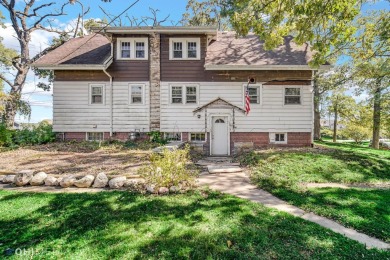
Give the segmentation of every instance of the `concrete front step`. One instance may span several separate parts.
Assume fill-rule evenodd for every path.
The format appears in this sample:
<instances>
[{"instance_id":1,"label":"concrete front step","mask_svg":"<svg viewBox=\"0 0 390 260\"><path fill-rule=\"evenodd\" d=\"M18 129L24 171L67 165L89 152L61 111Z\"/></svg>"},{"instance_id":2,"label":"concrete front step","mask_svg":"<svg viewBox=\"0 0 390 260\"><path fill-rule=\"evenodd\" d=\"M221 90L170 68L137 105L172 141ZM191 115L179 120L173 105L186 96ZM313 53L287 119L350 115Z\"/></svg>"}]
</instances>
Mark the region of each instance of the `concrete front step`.
<instances>
[{"instance_id":1,"label":"concrete front step","mask_svg":"<svg viewBox=\"0 0 390 260\"><path fill-rule=\"evenodd\" d=\"M208 171L210 174L221 173L231 173L242 172L242 170L241 168L237 166L223 165L209 165L208 167L207 165Z\"/></svg>"}]
</instances>

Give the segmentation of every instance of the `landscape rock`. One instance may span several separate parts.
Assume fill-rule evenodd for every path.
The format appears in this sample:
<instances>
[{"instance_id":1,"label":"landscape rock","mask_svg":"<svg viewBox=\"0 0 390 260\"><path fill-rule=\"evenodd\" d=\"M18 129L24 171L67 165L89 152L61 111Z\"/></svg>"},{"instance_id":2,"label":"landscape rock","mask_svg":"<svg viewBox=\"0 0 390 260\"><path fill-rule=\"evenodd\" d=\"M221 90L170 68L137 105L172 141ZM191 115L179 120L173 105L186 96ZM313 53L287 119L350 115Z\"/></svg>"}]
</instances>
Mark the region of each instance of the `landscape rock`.
<instances>
[{"instance_id":1,"label":"landscape rock","mask_svg":"<svg viewBox=\"0 0 390 260\"><path fill-rule=\"evenodd\" d=\"M105 173L102 172L98 174L95 179L92 187L97 188L103 188L107 186L108 182L108 178Z\"/></svg>"},{"instance_id":2,"label":"landscape rock","mask_svg":"<svg viewBox=\"0 0 390 260\"><path fill-rule=\"evenodd\" d=\"M175 186L171 186L169 189L169 190L171 193L175 193L179 191L180 190L179 187Z\"/></svg>"},{"instance_id":3,"label":"landscape rock","mask_svg":"<svg viewBox=\"0 0 390 260\"><path fill-rule=\"evenodd\" d=\"M55 186L60 186L60 184L64 177L58 177L57 180L57 185Z\"/></svg>"},{"instance_id":4,"label":"landscape rock","mask_svg":"<svg viewBox=\"0 0 390 260\"><path fill-rule=\"evenodd\" d=\"M160 187L158 191L159 194L164 195L169 193L169 189L166 187Z\"/></svg>"},{"instance_id":5,"label":"landscape rock","mask_svg":"<svg viewBox=\"0 0 390 260\"><path fill-rule=\"evenodd\" d=\"M9 184L14 183L14 182L16 175L5 175L2 182L5 184Z\"/></svg>"},{"instance_id":6,"label":"landscape rock","mask_svg":"<svg viewBox=\"0 0 390 260\"><path fill-rule=\"evenodd\" d=\"M113 189L117 189L123 187L124 184L126 180L126 177L122 176L118 177L116 177L110 180L109 183L109 187Z\"/></svg>"},{"instance_id":7,"label":"landscape rock","mask_svg":"<svg viewBox=\"0 0 390 260\"><path fill-rule=\"evenodd\" d=\"M74 182L74 184L76 187L83 188L87 188L91 187L92 184L95 178L93 175L87 175L82 178Z\"/></svg>"},{"instance_id":8,"label":"landscape rock","mask_svg":"<svg viewBox=\"0 0 390 260\"><path fill-rule=\"evenodd\" d=\"M0 175L0 182L2 182L5 176L6 175Z\"/></svg>"},{"instance_id":9,"label":"landscape rock","mask_svg":"<svg viewBox=\"0 0 390 260\"><path fill-rule=\"evenodd\" d=\"M45 180L45 185L48 186L58 186L59 182L58 179L52 176L48 176Z\"/></svg>"},{"instance_id":10,"label":"landscape rock","mask_svg":"<svg viewBox=\"0 0 390 260\"><path fill-rule=\"evenodd\" d=\"M155 193L155 185L151 184L153 185L146 185L146 188L147 192L151 193Z\"/></svg>"},{"instance_id":11,"label":"landscape rock","mask_svg":"<svg viewBox=\"0 0 390 260\"><path fill-rule=\"evenodd\" d=\"M72 175L64 177L63 178L60 182L60 186L64 188L67 188L73 186L73 185L77 179Z\"/></svg>"},{"instance_id":12,"label":"landscape rock","mask_svg":"<svg viewBox=\"0 0 390 260\"><path fill-rule=\"evenodd\" d=\"M24 186L28 184L31 180L33 176L34 171L32 170L21 170L23 171L18 172L15 177L15 185L18 186Z\"/></svg>"},{"instance_id":13,"label":"landscape rock","mask_svg":"<svg viewBox=\"0 0 390 260\"><path fill-rule=\"evenodd\" d=\"M131 190L136 191L140 191L145 189L145 180L140 178L136 178L138 179L129 179L125 181L124 186L125 187Z\"/></svg>"},{"instance_id":14,"label":"landscape rock","mask_svg":"<svg viewBox=\"0 0 390 260\"><path fill-rule=\"evenodd\" d=\"M44 172L39 172L33 176L30 182L30 185L35 186L39 186L44 184L46 177L47 179L47 174Z\"/></svg>"}]
</instances>

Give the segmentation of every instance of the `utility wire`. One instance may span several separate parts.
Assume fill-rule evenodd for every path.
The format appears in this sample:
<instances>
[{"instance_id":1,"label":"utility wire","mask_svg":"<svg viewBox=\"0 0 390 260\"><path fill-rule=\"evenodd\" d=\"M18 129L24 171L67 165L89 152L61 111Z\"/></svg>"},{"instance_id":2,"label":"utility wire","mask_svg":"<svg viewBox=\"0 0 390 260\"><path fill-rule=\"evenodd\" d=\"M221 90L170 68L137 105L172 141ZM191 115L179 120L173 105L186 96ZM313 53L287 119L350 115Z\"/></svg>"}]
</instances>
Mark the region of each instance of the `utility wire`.
<instances>
[{"instance_id":1,"label":"utility wire","mask_svg":"<svg viewBox=\"0 0 390 260\"><path fill-rule=\"evenodd\" d=\"M108 23L97 32L91 37L77 48L71 53L67 54L66 56L61 58L62 59L57 60L56 63L66 58L78 50L83 46L89 42L91 40L98 34L108 27L111 24L117 19L131 8L141 0L137 0L134 2L128 7L118 15L116 16Z\"/></svg>"}]
</instances>

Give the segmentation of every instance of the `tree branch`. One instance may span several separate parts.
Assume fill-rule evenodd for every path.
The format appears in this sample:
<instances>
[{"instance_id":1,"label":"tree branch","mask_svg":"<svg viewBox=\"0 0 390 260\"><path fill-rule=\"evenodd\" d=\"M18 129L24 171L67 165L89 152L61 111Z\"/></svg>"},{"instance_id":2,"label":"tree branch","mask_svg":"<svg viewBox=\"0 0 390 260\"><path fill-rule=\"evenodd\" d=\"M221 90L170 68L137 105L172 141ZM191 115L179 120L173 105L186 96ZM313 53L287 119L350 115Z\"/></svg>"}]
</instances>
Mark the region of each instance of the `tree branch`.
<instances>
[{"instance_id":1,"label":"tree branch","mask_svg":"<svg viewBox=\"0 0 390 260\"><path fill-rule=\"evenodd\" d=\"M10 81L2 74L0 74L0 79L7 83L11 88L13 88L13 84L10 82L12 81Z\"/></svg>"},{"instance_id":2,"label":"tree branch","mask_svg":"<svg viewBox=\"0 0 390 260\"><path fill-rule=\"evenodd\" d=\"M44 15L37 21L36 21L30 29L35 28L44 20L49 17L56 17L66 15L66 13L64 11L65 5L66 7L69 3L70 2L63 4L61 8L61 11L57 13L51 13Z\"/></svg>"}]
</instances>

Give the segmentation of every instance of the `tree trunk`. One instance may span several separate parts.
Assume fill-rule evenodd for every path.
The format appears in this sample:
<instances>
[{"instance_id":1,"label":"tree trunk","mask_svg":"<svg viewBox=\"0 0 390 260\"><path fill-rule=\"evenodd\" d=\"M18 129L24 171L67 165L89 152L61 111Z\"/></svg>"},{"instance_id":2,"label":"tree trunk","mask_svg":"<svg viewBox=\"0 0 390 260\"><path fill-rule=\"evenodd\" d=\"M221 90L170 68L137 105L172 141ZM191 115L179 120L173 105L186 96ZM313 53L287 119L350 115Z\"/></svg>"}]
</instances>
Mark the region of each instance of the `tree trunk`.
<instances>
[{"instance_id":1,"label":"tree trunk","mask_svg":"<svg viewBox=\"0 0 390 260\"><path fill-rule=\"evenodd\" d=\"M373 129L372 144L372 148L379 149L380 128L381 116L381 88L379 84L378 83L375 89L374 98L373 121Z\"/></svg>"},{"instance_id":2,"label":"tree trunk","mask_svg":"<svg viewBox=\"0 0 390 260\"><path fill-rule=\"evenodd\" d=\"M13 128L14 124L14 122L17 110L16 105L14 102L6 102L5 107L4 116L4 121L6 125L7 128Z\"/></svg>"},{"instance_id":3,"label":"tree trunk","mask_svg":"<svg viewBox=\"0 0 390 260\"><path fill-rule=\"evenodd\" d=\"M314 134L314 140L320 140L321 138L321 126L320 119L321 121L320 106L320 95L318 87L315 81L313 86L314 88L314 131L313 136Z\"/></svg>"},{"instance_id":4,"label":"tree trunk","mask_svg":"<svg viewBox=\"0 0 390 260\"><path fill-rule=\"evenodd\" d=\"M338 115L337 106L334 112L335 114L334 122L333 131L333 142L335 143L337 139L337 127Z\"/></svg>"}]
</instances>

